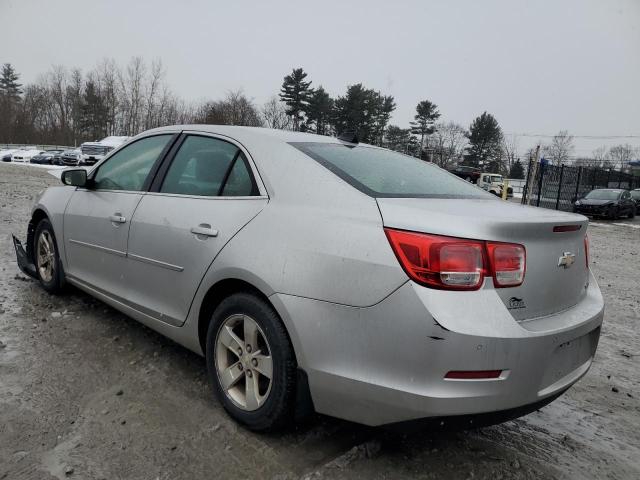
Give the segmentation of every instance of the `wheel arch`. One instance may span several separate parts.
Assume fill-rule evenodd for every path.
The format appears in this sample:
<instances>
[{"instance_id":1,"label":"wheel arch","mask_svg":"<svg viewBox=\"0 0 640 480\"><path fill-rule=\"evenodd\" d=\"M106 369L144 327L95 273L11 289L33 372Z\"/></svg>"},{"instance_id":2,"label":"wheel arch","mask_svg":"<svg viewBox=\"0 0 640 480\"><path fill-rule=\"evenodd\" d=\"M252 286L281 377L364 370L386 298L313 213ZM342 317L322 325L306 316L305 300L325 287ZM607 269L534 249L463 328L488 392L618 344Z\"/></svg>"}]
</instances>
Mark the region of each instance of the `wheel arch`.
<instances>
[{"instance_id":1,"label":"wheel arch","mask_svg":"<svg viewBox=\"0 0 640 480\"><path fill-rule=\"evenodd\" d=\"M296 420L304 420L315 410L312 398L307 375L301 364L302 353L299 348L298 339L287 314L277 307L264 292L248 281L237 278L226 278L218 281L208 288L200 304L197 317L198 323L198 340L202 353L206 356L206 336L211 317L217 306L226 298L234 293L243 292L252 293L261 299L277 313L281 320L292 346L297 365L296 396L294 415Z\"/></svg>"},{"instance_id":2,"label":"wheel arch","mask_svg":"<svg viewBox=\"0 0 640 480\"><path fill-rule=\"evenodd\" d=\"M39 223L44 219L51 221L50 217L44 209L37 207L32 213L32 215L28 225L27 233L26 250L27 255L29 259L33 262L35 262L35 259L33 255L34 249L35 231Z\"/></svg>"}]
</instances>

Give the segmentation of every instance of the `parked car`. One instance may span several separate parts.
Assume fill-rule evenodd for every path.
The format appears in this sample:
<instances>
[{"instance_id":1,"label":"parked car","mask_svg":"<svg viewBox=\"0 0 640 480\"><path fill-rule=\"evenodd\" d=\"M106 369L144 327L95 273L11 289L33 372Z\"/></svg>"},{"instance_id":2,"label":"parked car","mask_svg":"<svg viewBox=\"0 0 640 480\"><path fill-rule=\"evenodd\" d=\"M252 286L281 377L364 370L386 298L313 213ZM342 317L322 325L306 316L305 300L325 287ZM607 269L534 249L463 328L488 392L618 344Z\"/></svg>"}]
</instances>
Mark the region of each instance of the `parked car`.
<instances>
[{"instance_id":1,"label":"parked car","mask_svg":"<svg viewBox=\"0 0 640 480\"><path fill-rule=\"evenodd\" d=\"M22 149L17 151L12 154L12 161L15 162L30 163L31 158L45 152L43 150L37 149Z\"/></svg>"},{"instance_id":2,"label":"parked car","mask_svg":"<svg viewBox=\"0 0 640 480\"><path fill-rule=\"evenodd\" d=\"M616 219L622 216L627 216L634 219L636 212L636 205L629 191L624 189L595 189L574 203L573 212L585 215Z\"/></svg>"},{"instance_id":3,"label":"parked car","mask_svg":"<svg viewBox=\"0 0 640 480\"><path fill-rule=\"evenodd\" d=\"M4 162L11 162L13 153L14 153L19 149L3 149L5 150L0 150L0 159Z\"/></svg>"},{"instance_id":4,"label":"parked car","mask_svg":"<svg viewBox=\"0 0 640 480\"><path fill-rule=\"evenodd\" d=\"M167 127L146 131L90 169L79 168L62 171L62 186L48 188L36 198L24 245L14 236L18 265L51 293L59 293L68 282L203 356L218 399L233 418L254 430L272 430L312 410L372 426L420 419L471 426L522 416L554 400L588 372L597 347L605 304L589 265L586 217L504 202L428 162L385 149L359 144L353 136L334 138L297 132L245 127L192 125Z\"/></svg>"},{"instance_id":5,"label":"parked car","mask_svg":"<svg viewBox=\"0 0 640 480\"><path fill-rule=\"evenodd\" d=\"M64 165L62 158L62 156L66 151L67 150L62 150L59 152L54 154L51 161L52 165L56 165L60 166Z\"/></svg>"},{"instance_id":6,"label":"parked car","mask_svg":"<svg viewBox=\"0 0 640 480\"><path fill-rule=\"evenodd\" d=\"M630 192L630 194L636 205L636 214L640 209L640 187L639 189L635 189Z\"/></svg>"},{"instance_id":7,"label":"parked car","mask_svg":"<svg viewBox=\"0 0 640 480\"><path fill-rule=\"evenodd\" d=\"M475 167L459 165L448 171L455 175L469 182L473 183L477 183L481 173L480 169Z\"/></svg>"},{"instance_id":8,"label":"parked car","mask_svg":"<svg viewBox=\"0 0 640 480\"><path fill-rule=\"evenodd\" d=\"M82 155L80 149L70 149L63 152L61 158L63 165L68 166L78 166Z\"/></svg>"},{"instance_id":9,"label":"parked car","mask_svg":"<svg viewBox=\"0 0 640 480\"><path fill-rule=\"evenodd\" d=\"M103 159L106 154L126 142L131 137L125 136L109 136L97 142L85 142L80 147L82 155L79 162L80 165L92 165Z\"/></svg>"},{"instance_id":10,"label":"parked car","mask_svg":"<svg viewBox=\"0 0 640 480\"><path fill-rule=\"evenodd\" d=\"M502 197L504 186L504 180L502 175L494 173L482 173L479 178L477 184L479 187L499 197ZM507 197L513 197L513 187L507 187Z\"/></svg>"},{"instance_id":11,"label":"parked car","mask_svg":"<svg viewBox=\"0 0 640 480\"><path fill-rule=\"evenodd\" d=\"M48 150L34 156L30 159L30 163L37 164L53 164L53 159L54 155L58 153L62 153L62 150Z\"/></svg>"}]
</instances>

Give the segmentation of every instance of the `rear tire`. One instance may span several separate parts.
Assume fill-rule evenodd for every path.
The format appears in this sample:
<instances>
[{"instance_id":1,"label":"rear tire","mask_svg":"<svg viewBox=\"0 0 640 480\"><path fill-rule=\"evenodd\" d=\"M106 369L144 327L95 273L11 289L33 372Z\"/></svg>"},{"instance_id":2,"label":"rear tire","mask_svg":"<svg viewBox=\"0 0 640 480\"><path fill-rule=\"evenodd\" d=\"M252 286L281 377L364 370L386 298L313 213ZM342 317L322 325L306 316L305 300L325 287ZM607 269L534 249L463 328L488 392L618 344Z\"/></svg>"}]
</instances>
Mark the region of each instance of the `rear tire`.
<instances>
[{"instance_id":1,"label":"rear tire","mask_svg":"<svg viewBox=\"0 0 640 480\"><path fill-rule=\"evenodd\" d=\"M64 274L54 233L53 228L49 220L45 218L38 223L35 233L33 243L33 258L38 279L43 288L48 292L52 294L58 294L63 291L65 284Z\"/></svg>"},{"instance_id":2,"label":"rear tire","mask_svg":"<svg viewBox=\"0 0 640 480\"><path fill-rule=\"evenodd\" d=\"M241 292L233 294L222 301L213 314L208 328L206 346L206 360L208 372L216 395L230 416L251 430L258 431L273 431L285 427L293 416L296 390L296 378L297 366L293 349L285 328L275 310L262 299L253 294ZM249 332L255 332L255 341L248 338ZM271 369L271 379L266 375Z\"/></svg>"},{"instance_id":3,"label":"rear tire","mask_svg":"<svg viewBox=\"0 0 640 480\"><path fill-rule=\"evenodd\" d=\"M632 207L630 212L628 216L629 219L634 219L636 215L636 208L634 207Z\"/></svg>"}]
</instances>

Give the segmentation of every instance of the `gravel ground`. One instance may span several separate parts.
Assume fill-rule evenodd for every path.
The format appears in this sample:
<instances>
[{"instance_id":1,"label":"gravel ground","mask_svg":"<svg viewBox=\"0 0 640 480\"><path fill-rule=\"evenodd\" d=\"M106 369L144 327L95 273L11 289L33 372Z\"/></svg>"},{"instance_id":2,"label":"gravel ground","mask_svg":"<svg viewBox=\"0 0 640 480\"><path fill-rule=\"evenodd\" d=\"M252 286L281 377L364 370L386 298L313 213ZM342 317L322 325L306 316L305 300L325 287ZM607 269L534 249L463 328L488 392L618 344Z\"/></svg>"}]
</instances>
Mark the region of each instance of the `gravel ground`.
<instances>
[{"instance_id":1,"label":"gravel ground","mask_svg":"<svg viewBox=\"0 0 640 480\"><path fill-rule=\"evenodd\" d=\"M235 425L212 396L202 359L77 290L58 298L49 295L18 271L10 239L11 231L24 236L31 204L37 191L58 181L43 170L0 163L0 421L0 480L67 478L98 479L266 478L271 479L382 479L473 478L510 479L549 478L640 479L640 293L640 221L597 222L590 227L593 266L608 305L597 357L588 375L556 402L526 417L497 426L467 432L394 434L320 416L293 431L275 435L256 435Z\"/></svg>"}]
</instances>

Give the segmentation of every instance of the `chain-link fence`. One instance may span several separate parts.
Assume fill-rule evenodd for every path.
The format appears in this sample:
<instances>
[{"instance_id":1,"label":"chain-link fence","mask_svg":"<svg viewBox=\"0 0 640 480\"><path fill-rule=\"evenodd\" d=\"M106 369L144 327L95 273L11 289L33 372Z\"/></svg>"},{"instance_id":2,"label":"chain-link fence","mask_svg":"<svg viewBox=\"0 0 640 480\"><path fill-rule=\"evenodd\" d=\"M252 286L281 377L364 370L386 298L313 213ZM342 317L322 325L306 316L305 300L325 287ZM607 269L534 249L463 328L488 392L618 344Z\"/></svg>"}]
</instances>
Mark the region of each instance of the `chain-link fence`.
<instances>
[{"instance_id":1,"label":"chain-link fence","mask_svg":"<svg viewBox=\"0 0 640 480\"><path fill-rule=\"evenodd\" d=\"M595 188L622 188L629 189L640 188L640 177L618 171L592 167L556 166L540 163L536 171L534 163L530 160L527 177L522 196L522 203L559 210L572 211L573 202Z\"/></svg>"}]
</instances>

